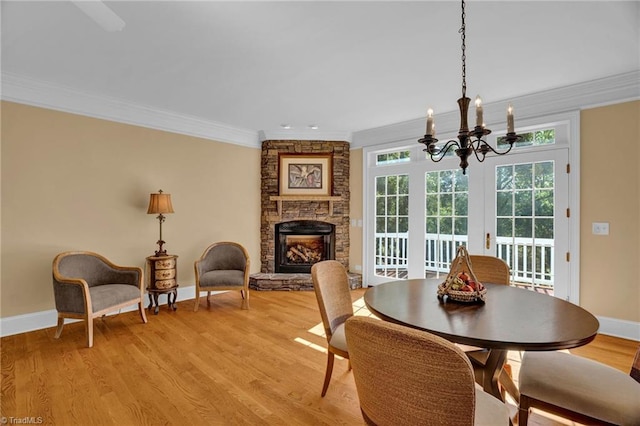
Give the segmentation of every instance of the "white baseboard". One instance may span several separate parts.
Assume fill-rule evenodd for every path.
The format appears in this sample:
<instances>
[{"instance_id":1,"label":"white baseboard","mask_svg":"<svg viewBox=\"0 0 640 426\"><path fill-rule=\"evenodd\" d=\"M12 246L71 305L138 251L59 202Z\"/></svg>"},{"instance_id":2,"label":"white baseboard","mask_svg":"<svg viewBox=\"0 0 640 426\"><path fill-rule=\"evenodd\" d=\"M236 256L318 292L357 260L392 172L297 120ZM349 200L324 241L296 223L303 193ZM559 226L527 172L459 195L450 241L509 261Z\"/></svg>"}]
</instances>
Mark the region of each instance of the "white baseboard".
<instances>
[{"instance_id":1,"label":"white baseboard","mask_svg":"<svg viewBox=\"0 0 640 426\"><path fill-rule=\"evenodd\" d=\"M4 318L0 318L0 337L3 337L57 326L57 310L51 310L27 314ZM187 287L178 287L177 301L189 300L195 298L195 285ZM136 305L132 305L107 315L113 315L119 312L127 312L137 310ZM143 302L148 303L148 298L146 294ZM68 318L65 322L68 323L75 321Z\"/></svg>"},{"instance_id":2,"label":"white baseboard","mask_svg":"<svg viewBox=\"0 0 640 426\"><path fill-rule=\"evenodd\" d=\"M600 328L599 333L631 340L640 341L640 323L636 322L611 318L605 317L597 317L600 323Z\"/></svg>"},{"instance_id":3,"label":"white baseboard","mask_svg":"<svg viewBox=\"0 0 640 426\"><path fill-rule=\"evenodd\" d=\"M0 337L8 336L46 328L55 327L57 323L57 310L46 311L4 318L0 318ZM605 317L597 317L600 323L599 333L631 340L640 341L640 323L636 322ZM195 298L195 286L181 287L178 290L177 300L181 301ZM121 312L133 311L137 308L133 305L122 310Z\"/></svg>"}]
</instances>

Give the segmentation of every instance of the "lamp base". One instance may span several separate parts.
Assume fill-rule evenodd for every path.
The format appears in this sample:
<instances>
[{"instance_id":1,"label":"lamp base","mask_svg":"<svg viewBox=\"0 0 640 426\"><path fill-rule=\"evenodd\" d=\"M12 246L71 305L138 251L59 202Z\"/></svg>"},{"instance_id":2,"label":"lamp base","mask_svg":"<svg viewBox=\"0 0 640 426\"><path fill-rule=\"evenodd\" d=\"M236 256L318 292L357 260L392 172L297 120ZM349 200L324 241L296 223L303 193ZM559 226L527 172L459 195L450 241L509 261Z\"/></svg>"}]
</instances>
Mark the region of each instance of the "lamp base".
<instances>
[{"instance_id":1,"label":"lamp base","mask_svg":"<svg viewBox=\"0 0 640 426\"><path fill-rule=\"evenodd\" d=\"M163 245L165 244L165 241L161 240L158 240L157 243L159 247L159 248L155 253L156 256L162 256L167 255L167 251L163 249Z\"/></svg>"}]
</instances>

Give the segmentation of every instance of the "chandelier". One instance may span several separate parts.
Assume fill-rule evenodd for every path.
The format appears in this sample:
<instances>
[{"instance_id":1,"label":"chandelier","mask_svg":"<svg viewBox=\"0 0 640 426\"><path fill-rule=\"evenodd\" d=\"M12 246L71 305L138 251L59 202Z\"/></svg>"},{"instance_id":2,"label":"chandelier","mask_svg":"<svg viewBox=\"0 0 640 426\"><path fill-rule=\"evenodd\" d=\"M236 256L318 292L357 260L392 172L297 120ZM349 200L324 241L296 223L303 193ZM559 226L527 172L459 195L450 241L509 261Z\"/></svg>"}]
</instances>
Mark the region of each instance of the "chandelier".
<instances>
[{"instance_id":1,"label":"chandelier","mask_svg":"<svg viewBox=\"0 0 640 426\"><path fill-rule=\"evenodd\" d=\"M468 112L470 100L466 95L466 36L465 13L465 1L462 0L461 5L462 12L461 17L462 24L459 33L461 33L462 67L462 97L457 100L460 113L460 129L456 140L450 140L442 147L435 146L438 141L435 137L435 127L432 109L428 109L427 116L426 135L417 141L427 147L423 150L428 153L432 161L437 162L441 161L450 150L455 149L455 153L460 159L460 165L464 175L468 166L468 159L473 153L479 162L483 162L486 155L491 152L498 155L504 155L511 151L515 142L522 138L514 132L514 124L513 109L510 103L507 109L507 133L503 139L510 145L505 151L499 151L488 144L483 138L492 131L484 126L482 101L478 95L475 100L476 112L476 126L470 131L468 125Z\"/></svg>"}]
</instances>

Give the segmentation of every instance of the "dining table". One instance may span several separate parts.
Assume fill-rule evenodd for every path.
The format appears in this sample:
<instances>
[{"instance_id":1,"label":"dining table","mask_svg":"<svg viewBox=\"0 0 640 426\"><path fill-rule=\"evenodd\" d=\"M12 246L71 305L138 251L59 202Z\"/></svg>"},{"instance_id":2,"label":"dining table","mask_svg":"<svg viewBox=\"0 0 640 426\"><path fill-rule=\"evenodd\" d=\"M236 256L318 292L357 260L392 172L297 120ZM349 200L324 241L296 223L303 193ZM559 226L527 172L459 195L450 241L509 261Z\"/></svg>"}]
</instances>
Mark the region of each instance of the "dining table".
<instances>
[{"instance_id":1,"label":"dining table","mask_svg":"<svg viewBox=\"0 0 640 426\"><path fill-rule=\"evenodd\" d=\"M518 402L519 393L511 377L503 372L509 350L520 351L549 351L575 348L591 342L595 337L599 328L599 323L595 316L583 308L560 298L522 288L506 285L483 283L487 290L485 302L459 302L437 296L438 285L443 279L426 278L394 281L369 287L364 294L365 305L375 315L381 319L438 335L454 343L486 349L486 356L480 372L476 371L476 381L487 392L504 401L500 385Z\"/></svg>"}]
</instances>

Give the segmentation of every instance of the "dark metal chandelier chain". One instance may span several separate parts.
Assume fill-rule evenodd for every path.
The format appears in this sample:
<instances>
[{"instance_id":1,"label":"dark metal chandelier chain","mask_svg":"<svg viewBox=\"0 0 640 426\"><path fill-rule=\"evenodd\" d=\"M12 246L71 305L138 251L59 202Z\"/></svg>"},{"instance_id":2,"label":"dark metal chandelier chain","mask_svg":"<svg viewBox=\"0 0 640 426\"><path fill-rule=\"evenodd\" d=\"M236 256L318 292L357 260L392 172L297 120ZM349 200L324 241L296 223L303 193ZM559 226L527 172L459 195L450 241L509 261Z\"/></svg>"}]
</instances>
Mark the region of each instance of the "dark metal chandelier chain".
<instances>
[{"instance_id":1,"label":"dark metal chandelier chain","mask_svg":"<svg viewBox=\"0 0 640 426\"><path fill-rule=\"evenodd\" d=\"M461 18L462 22L460 30L462 43L461 45L462 55L461 57L462 61L462 98L466 97L466 36L465 11L465 4L464 0L462 2L462 9Z\"/></svg>"},{"instance_id":2,"label":"dark metal chandelier chain","mask_svg":"<svg viewBox=\"0 0 640 426\"><path fill-rule=\"evenodd\" d=\"M466 95L466 23L465 0L461 0L461 26L458 32L461 36L462 88L462 97L457 101L460 113L460 126L457 139L451 139L443 145L437 145L438 140L435 136L435 126L432 109L427 109L427 123L425 136L417 141L427 147L423 150L428 153L432 161L437 162L441 161L449 151L453 151L460 159L460 166L464 175L468 166L468 158L473 155L479 162L483 162L487 154L505 155L514 147L514 143L523 138L514 132L513 117L513 111L510 103L507 109L507 132L503 139L510 146L505 150L499 151L488 144L484 138L491 133L491 130L485 127L483 119L483 111L482 102L479 95L476 99L476 118L475 125L470 131L467 117L470 100Z\"/></svg>"}]
</instances>

